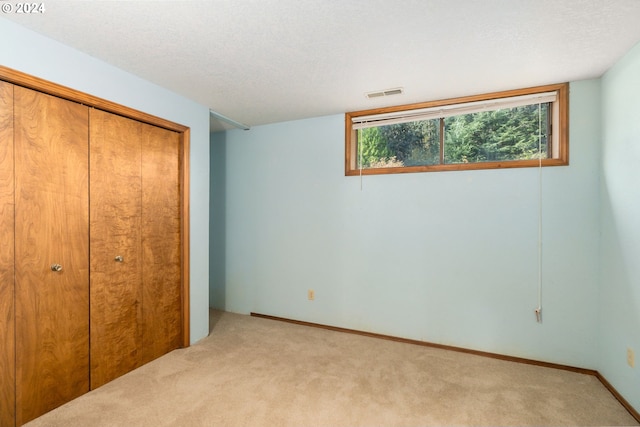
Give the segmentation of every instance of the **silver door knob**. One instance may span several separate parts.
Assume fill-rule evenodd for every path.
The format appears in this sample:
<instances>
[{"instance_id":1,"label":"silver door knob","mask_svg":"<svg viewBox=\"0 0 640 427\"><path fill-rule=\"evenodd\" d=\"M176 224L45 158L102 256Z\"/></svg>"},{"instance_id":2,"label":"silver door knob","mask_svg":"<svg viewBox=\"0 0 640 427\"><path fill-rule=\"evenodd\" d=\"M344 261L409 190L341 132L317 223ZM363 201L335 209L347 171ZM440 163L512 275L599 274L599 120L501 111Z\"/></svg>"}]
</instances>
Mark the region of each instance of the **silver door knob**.
<instances>
[{"instance_id":1,"label":"silver door knob","mask_svg":"<svg viewBox=\"0 0 640 427\"><path fill-rule=\"evenodd\" d=\"M119 255L115 257L115 261L118 262L123 262L124 260L122 256Z\"/></svg>"},{"instance_id":2,"label":"silver door knob","mask_svg":"<svg viewBox=\"0 0 640 427\"><path fill-rule=\"evenodd\" d=\"M63 268L62 267L60 264L52 264L51 266L51 270L54 272L58 272L62 271Z\"/></svg>"}]
</instances>

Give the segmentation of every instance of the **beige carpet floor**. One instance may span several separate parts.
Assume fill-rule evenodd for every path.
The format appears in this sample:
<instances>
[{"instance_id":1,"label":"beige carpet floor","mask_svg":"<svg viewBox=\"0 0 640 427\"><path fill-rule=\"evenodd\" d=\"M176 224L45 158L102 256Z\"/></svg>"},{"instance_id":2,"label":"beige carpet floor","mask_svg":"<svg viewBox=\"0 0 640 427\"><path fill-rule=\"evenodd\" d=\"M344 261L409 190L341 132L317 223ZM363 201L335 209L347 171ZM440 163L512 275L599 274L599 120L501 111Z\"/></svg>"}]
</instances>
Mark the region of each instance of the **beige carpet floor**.
<instances>
[{"instance_id":1,"label":"beige carpet floor","mask_svg":"<svg viewBox=\"0 0 640 427\"><path fill-rule=\"evenodd\" d=\"M419 346L234 314L211 311L211 335L189 348L175 351L69 403L27 424L28 427L83 426L363 426L536 425L571 426L602 425L639 425L594 376Z\"/></svg>"}]
</instances>

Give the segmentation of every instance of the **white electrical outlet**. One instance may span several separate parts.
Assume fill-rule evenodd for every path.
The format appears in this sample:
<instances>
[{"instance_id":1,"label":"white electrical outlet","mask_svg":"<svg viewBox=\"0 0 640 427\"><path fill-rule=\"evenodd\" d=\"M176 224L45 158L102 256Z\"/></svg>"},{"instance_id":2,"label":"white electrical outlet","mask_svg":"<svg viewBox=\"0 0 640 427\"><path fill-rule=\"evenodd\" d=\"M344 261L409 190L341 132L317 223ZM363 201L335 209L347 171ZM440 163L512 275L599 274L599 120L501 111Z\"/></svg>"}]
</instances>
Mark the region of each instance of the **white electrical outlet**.
<instances>
[{"instance_id":1,"label":"white electrical outlet","mask_svg":"<svg viewBox=\"0 0 640 427\"><path fill-rule=\"evenodd\" d=\"M630 367L634 368L635 366L635 355L633 349L629 348L627 348L627 362Z\"/></svg>"},{"instance_id":2,"label":"white electrical outlet","mask_svg":"<svg viewBox=\"0 0 640 427\"><path fill-rule=\"evenodd\" d=\"M313 301L315 298L315 291L313 289L309 289L308 292L308 300Z\"/></svg>"}]
</instances>

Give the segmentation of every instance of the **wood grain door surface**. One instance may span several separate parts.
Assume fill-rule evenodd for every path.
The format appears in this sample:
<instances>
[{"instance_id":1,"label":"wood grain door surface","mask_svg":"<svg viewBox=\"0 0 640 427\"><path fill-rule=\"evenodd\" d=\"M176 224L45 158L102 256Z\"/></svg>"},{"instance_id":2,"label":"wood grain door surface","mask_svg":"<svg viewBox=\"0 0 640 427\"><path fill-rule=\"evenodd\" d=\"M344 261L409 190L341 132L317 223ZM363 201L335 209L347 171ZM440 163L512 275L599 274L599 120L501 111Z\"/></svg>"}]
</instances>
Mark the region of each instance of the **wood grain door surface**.
<instances>
[{"instance_id":1,"label":"wood grain door surface","mask_svg":"<svg viewBox=\"0 0 640 427\"><path fill-rule=\"evenodd\" d=\"M88 391L89 387L89 293L88 142L88 107L18 86L14 88L15 178L15 254L16 374L16 423L20 425ZM61 264L62 271L52 271L51 264Z\"/></svg>"},{"instance_id":2,"label":"wood grain door surface","mask_svg":"<svg viewBox=\"0 0 640 427\"><path fill-rule=\"evenodd\" d=\"M143 330L142 307L143 299L142 288L141 221L142 214L141 197L141 123L133 120L98 110L91 110L90 148L91 152L90 166L91 170L90 182L91 194L90 208L91 322L91 388L94 389L132 370L141 365Z\"/></svg>"},{"instance_id":3,"label":"wood grain door surface","mask_svg":"<svg viewBox=\"0 0 640 427\"><path fill-rule=\"evenodd\" d=\"M180 198L179 178L180 142L178 133L98 110L92 110L90 114L90 189L91 339L91 388L96 388L180 346L182 341Z\"/></svg>"},{"instance_id":4,"label":"wood grain door surface","mask_svg":"<svg viewBox=\"0 0 640 427\"><path fill-rule=\"evenodd\" d=\"M181 346L182 342L181 250L180 189L180 135L174 132L146 124L143 127L142 150L142 205L143 291L144 347L143 362L146 363Z\"/></svg>"},{"instance_id":5,"label":"wood grain door surface","mask_svg":"<svg viewBox=\"0 0 640 427\"><path fill-rule=\"evenodd\" d=\"M91 243L91 389L96 388L180 346L182 342L182 307L180 257L180 138L178 133L98 110L90 110L90 133Z\"/></svg>"},{"instance_id":6,"label":"wood grain door surface","mask_svg":"<svg viewBox=\"0 0 640 427\"><path fill-rule=\"evenodd\" d=\"M14 145L13 128L13 85L0 81L0 427L11 426L15 425L15 356L14 289L14 182L13 149Z\"/></svg>"}]
</instances>

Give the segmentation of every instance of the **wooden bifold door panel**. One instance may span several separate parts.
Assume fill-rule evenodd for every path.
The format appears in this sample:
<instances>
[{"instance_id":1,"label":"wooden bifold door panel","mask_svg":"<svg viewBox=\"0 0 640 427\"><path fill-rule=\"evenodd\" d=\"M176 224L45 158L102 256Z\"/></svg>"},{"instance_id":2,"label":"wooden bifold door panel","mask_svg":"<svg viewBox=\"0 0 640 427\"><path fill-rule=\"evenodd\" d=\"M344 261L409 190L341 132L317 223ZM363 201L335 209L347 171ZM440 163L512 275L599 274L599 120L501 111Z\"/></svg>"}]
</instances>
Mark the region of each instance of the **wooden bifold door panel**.
<instances>
[{"instance_id":1,"label":"wooden bifold door panel","mask_svg":"<svg viewBox=\"0 0 640 427\"><path fill-rule=\"evenodd\" d=\"M180 242L179 135L174 132L98 110L92 110L90 115L91 189L90 251L91 257L91 389L95 388L180 346L182 335L181 317Z\"/></svg>"},{"instance_id":2,"label":"wooden bifold door panel","mask_svg":"<svg viewBox=\"0 0 640 427\"><path fill-rule=\"evenodd\" d=\"M142 211L141 206L141 164L140 123L135 121L97 110L91 110L91 149L90 253L91 343L91 389L95 388L141 365L142 333L142 279L140 233Z\"/></svg>"},{"instance_id":3,"label":"wooden bifold door panel","mask_svg":"<svg viewBox=\"0 0 640 427\"><path fill-rule=\"evenodd\" d=\"M0 86L0 427L17 427L174 349L188 345L188 217L188 128L15 72L0 66Z\"/></svg>"},{"instance_id":4,"label":"wooden bifold door panel","mask_svg":"<svg viewBox=\"0 0 640 427\"><path fill-rule=\"evenodd\" d=\"M88 107L28 89L14 87L15 205L15 260L16 376L16 423L20 425L88 391L89 347L89 287L88 232ZM61 271L54 271L54 264L61 265Z\"/></svg>"},{"instance_id":5,"label":"wooden bifold door panel","mask_svg":"<svg viewBox=\"0 0 640 427\"><path fill-rule=\"evenodd\" d=\"M142 216L143 300L154 302L144 305L143 314L144 333L143 338L143 363L147 363L181 346L182 336L181 249L180 164L180 141L178 133L146 124L142 145Z\"/></svg>"},{"instance_id":6,"label":"wooden bifold door panel","mask_svg":"<svg viewBox=\"0 0 640 427\"><path fill-rule=\"evenodd\" d=\"M0 427L15 425L15 343L14 302L14 207L13 132L13 85L0 81Z\"/></svg>"}]
</instances>

